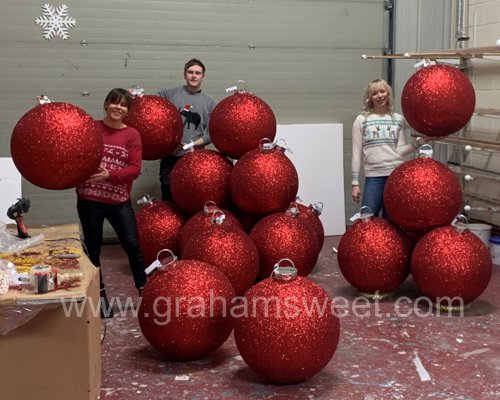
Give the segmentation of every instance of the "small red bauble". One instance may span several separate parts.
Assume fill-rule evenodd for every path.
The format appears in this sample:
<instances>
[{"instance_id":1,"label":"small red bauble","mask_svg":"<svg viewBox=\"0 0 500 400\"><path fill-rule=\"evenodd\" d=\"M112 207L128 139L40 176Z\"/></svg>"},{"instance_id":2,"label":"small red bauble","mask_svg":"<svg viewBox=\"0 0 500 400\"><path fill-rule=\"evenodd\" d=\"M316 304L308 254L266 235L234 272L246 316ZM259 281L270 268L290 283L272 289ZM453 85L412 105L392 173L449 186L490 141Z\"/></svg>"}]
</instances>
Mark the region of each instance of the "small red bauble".
<instances>
[{"instance_id":1,"label":"small red bauble","mask_svg":"<svg viewBox=\"0 0 500 400\"><path fill-rule=\"evenodd\" d=\"M217 349L226 341L232 331L234 320L229 310L234 295L234 291L230 283L223 273L210 264L193 260L176 261L157 271L148 280L144 287L138 317L140 327L144 336L152 346L164 355L168 360L187 361L203 358Z\"/></svg>"},{"instance_id":2,"label":"small red bauble","mask_svg":"<svg viewBox=\"0 0 500 400\"><path fill-rule=\"evenodd\" d=\"M230 176L233 166L229 160L218 152L206 149L197 149L186 154L177 162L171 172L170 181L172 196L175 202L185 211L191 215L203 209L204 204L208 201L212 201L223 207L229 203L230 199L229 182Z\"/></svg>"},{"instance_id":3,"label":"small red bauble","mask_svg":"<svg viewBox=\"0 0 500 400\"><path fill-rule=\"evenodd\" d=\"M303 221L294 216L283 213L276 213L263 218L257 222L251 231L250 236L256 245L259 255L259 260L260 264L259 273L259 278L266 278L270 276L276 263L281 259L286 258L291 259L294 263L300 276L307 276L313 269L318 259L319 253L319 247L317 238L311 228Z\"/></svg>"},{"instance_id":4,"label":"small red bauble","mask_svg":"<svg viewBox=\"0 0 500 400\"><path fill-rule=\"evenodd\" d=\"M190 238L186 244L182 253L182 259L194 259L212 264L220 270L228 278L232 285L237 296L243 295L255 282L259 268L259 258L256 246L252 240L241 228L232 226L223 222L213 224L201 231L195 232Z\"/></svg>"},{"instance_id":5,"label":"small red bauble","mask_svg":"<svg viewBox=\"0 0 500 400\"><path fill-rule=\"evenodd\" d=\"M172 202L162 202L156 201L147 205L138 211L136 217L140 242L146 263L150 264L157 259L157 255L160 250L167 249L171 250L174 254L178 254L178 245L181 228L185 221L184 213Z\"/></svg>"},{"instance_id":6,"label":"small red bauble","mask_svg":"<svg viewBox=\"0 0 500 400\"><path fill-rule=\"evenodd\" d=\"M339 342L340 324L334 308L332 299L320 286L306 278L300 277L291 278L274 276L260 282L247 291L243 304L247 306L246 311L241 317L235 312L236 319L234 334L236 345L243 359L249 367L270 381L285 384L302 382L310 378L322 370L332 358ZM319 304L318 309L312 304Z\"/></svg>"},{"instance_id":7,"label":"small red bauble","mask_svg":"<svg viewBox=\"0 0 500 400\"><path fill-rule=\"evenodd\" d=\"M347 281L361 292L372 295L378 292L382 295L391 292L403 283L410 273L410 266L411 244L405 233L385 219L369 216L362 217L349 227L341 239L338 248L338 261L341 272Z\"/></svg>"},{"instance_id":8,"label":"small red bauble","mask_svg":"<svg viewBox=\"0 0 500 400\"><path fill-rule=\"evenodd\" d=\"M200 232L213 225L213 213L216 211L220 212L224 214L224 226L232 226L236 228L243 229L243 228L240 222L231 212L224 209L220 209L214 204L212 205L205 205L203 210L196 213L184 224L181 230L179 240L179 249L181 253L191 236L195 233Z\"/></svg>"},{"instance_id":9,"label":"small red bauble","mask_svg":"<svg viewBox=\"0 0 500 400\"><path fill-rule=\"evenodd\" d=\"M179 110L169 101L157 95L145 95L141 97L134 97L128 115L124 118L124 122L128 125L134 127L140 133L143 147L142 152L142 158L145 160L156 160L164 157L174 152L179 145L181 141L183 133L183 122Z\"/></svg>"},{"instance_id":10,"label":"small red bauble","mask_svg":"<svg viewBox=\"0 0 500 400\"><path fill-rule=\"evenodd\" d=\"M481 295L488 285L492 272L492 261L487 248L478 237L469 231L460 232L457 228L450 226L434 229L419 240L413 251L411 259L411 271L416 284L423 293L438 304L447 306L449 299L452 306L466 305Z\"/></svg>"},{"instance_id":11,"label":"small red bauble","mask_svg":"<svg viewBox=\"0 0 500 400\"><path fill-rule=\"evenodd\" d=\"M14 162L23 177L35 185L47 189L61 190L74 187L82 183L91 175L96 172L101 162L103 154L103 142L101 134L96 128L93 118L79 107L67 103L54 102L39 105L23 115L14 128L11 139L11 154Z\"/></svg>"},{"instance_id":12,"label":"small red bauble","mask_svg":"<svg viewBox=\"0 0 500 400\"><path fill-rule=\"evenodd\" d=\"M245 93L235 93L219 102L212 112L209 121L209 129L211 138L215 147L224 154L232 158L239 158L247 152L258 148L261 140L267 138L274 141L276 133L276 120L273 112L269 106L261 99L253 94Z\"/></svg>"},{"instance_id":13,"label":"small red bauble","mask_svg":"<svg viewBox=\"0 0 500 400\"><path fill-rule=\"evenodd\" d=\"M230 177L230 191L235 204L244 213L255 216L264 216L276 212L285 210L295 200L298 189L298 174L293 164L284 153L280 146L269 149L263 148L248 152L236 163Z\"/></svg>"},{"instance_id":14,"label":"small red bauble","mask_svg":"<svg viewBox=\"0 0 500 400\"><path fill-rule=\"evenodd\" d=\"M449 225L460 211L462 199L462 193L458 179L452 171L445 165L430 158L425 157L408 161L397 167L388 178L384 191L384 206L391 220L405 230L416 233L424 233L441 226Z\"/></svg>"},{"instance_id":15,"label":"small red bauble","mask_svg":"<svg viewBox=\"0 0 500 400\"><path fill-rule=\"evenodd\" d=\"M457 132L465 126L472 116L475 106L475 91L467 76L457 68L445 65L436 65L423 68L415 73L406 83L403 89L401 97L401 107L406 120L416 131L428 136L445 136Z\"/></svg>"},{"instance_id":16,"label":"small red bauble","mask_svg":"<svg viewBox=\"0 0 500 400\"><path fill-rule=\"evenodd\" d=\"M299 210L297 217L305 222L310 225L316 236L318 240L320 250L322 249L324 242L324 237L325 237L323 225L319 217L321 213L322 209L322 204L312 204L308 206L296 203Z\"/></svg>"}]
</instances>

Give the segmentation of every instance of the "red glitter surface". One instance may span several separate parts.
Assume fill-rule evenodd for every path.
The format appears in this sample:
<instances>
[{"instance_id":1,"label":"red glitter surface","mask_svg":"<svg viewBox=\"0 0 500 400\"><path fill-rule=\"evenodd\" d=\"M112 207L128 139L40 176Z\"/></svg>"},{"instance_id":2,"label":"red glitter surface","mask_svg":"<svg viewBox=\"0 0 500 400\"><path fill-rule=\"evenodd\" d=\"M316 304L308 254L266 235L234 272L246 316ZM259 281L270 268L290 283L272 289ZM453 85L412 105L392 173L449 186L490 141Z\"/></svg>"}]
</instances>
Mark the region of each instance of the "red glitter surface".
<instances>
[{"instance_id":1,"label":"red glitter surface","mask_svg":"<svg viewBox=\"0 0 500 400\"><path fill-rule=\"evenodd\" d=\"M300 204L296 204L300 212L297 217L305 222L310 225L311 228L314 232L318 240L320 250L322 248L324 241L325 234L324 233L324 228L322 223L316 210L311 206L307 206Z\"/></svg>"},{"instance_id":2,"label":"red glitter surface","mask_svg":"<svg viewBox=\"0 0 500 400\"><path fill-rule=\"evenodd\" d=\"M136 217L140 242L144 255L146 263L149 264L156 260L158 252L163 249L168 249L178 256L178 245L180 233L182 226L185 221L185 218L182 212L174 203L168 202L156 202L146 206L137 212Z\"/></svg>"},{"instance_id":3,"label":"red glitter surface","mask_svg":"<svg viewBox=\"0 0 500 400\"><path fill-rule=\"evenodd\" d=\"M183 132L183 123L179 111L171 102L157 95L143 95L145 96L133 98L132 105L127 116L124 119L124 123L137 129L141 136L143 148L142 153L143 160L156 160L173 153L180 144Z\"/></svg>"},{"instance_id":4,"label":"red glitter surface","mask_svg":"<svg viewBox=\"0 0 500 400\"><path fill-rule=\"evenodd\" d=\"M14 128L11 139L11 153L14 162L23 177L33 184L46 189L62 190L74 187L82 183L91 175L97 171L103 156L103 143L101 135L96 129L92 117L79 107L66 103L55 102L40 105L30 110L22 116Z\"/></svg>"},{"instance_id":5,"label":"red glitter surface","mask_svg":"<svg viewBox=\"0 0 500 400\"><path fill-rule=\"evenodd\" d=\"M324 368L333 356L338 345L340 330L340 323L332 308L332 299L319 285L303 277L297 277L291 281L278 281L274 277L263 280L248 291L244 299L248 307L246 315L236 318L234 336L236 345L243 359L252 369L260 374L267 380L279 383L294 383L307 380ZM320 307L316 308L312 304L316 304Z\"/></svg>"},{"instance_id":6,"label":"red glitter surface","mask_svg":"<svg viewBox=\"0 0 500 400\"><path fill-rule=\"evenodd\" d=\"M262 216L285 210L296 197L298 189L298 174L293 164L280 149L274 149L270 151L258 149L248 152L236 163L230 177L230 190L233 200L239 209L246 214L257 216Z\"/></svg>"},{"instance_id":7,"label":"red glitter surface","mask_svg":"<svg viewBox=\"0 0 500 400\"><path fill-rule=\"evenodd\" d=\"M340 269L343 275L350 284L359 290L366 293L374 293L378 291L382 293L391 292L403 283L410 273L410 263L411 247L410 242L405 233L384 219L373 217L368 220L358 220L348 228L346 232L341 238L338 249L338 261Z\"/></svg>"},{"instance_id":8,"label":"red glitter surface","mask_svg":"<svg viewBox=\"0 0 500 400\"><path fill-rule=\"evenodd\" d=\"M401 97L401 104L403 113L406 120L416 131L429 136L445 136L458 131L466 125L472 116L475 106L475 91L467 76L461 71L456 68L445 65L434 65L419 70L406 82Z\"/></svg>"},{"instance_id":9,"label":"red glitter surface","mask_svg":"<svg viewBox=\"0 0 500 400\"><path fill-rule=\"evenodd\" d=\"M454 173L445 165L430 158L419 158L414 160L408 161L396 168L388 178L384 192L384 206L391 220L405 230L416 233L423 233L439 227L449 225L460 211L462 198L462 194L459 182Z\"/></svg>"},{"instance_id":10,"label":"red glitter surface","mask_svg":"<svg viewBox=\"0 0 500 400\"><path fill-rule=\"evenodd\" d=\"M253 94L245 93L235 93L219 102L212 112L210 117L209 126L210 135L214 145L218 150L232 158L239 158L247 152L258 148L261 140L267 138L273 141L276 134L276 120L273 112L266 102Z\"/></svg>"},{"instance_id":11,"label":"red glitter surface","mask_svg":"<svg viewBox=\"0 0 500 400\"><path fill-rule=\"evenodd\" d=\"M166 266L164 270L155 272L148 280L143 290L141 303L138 316L141 330L144 336L153 347L159 351L169 360L187 361L202 358L219 348L227 339L233 330L233 318L228 310L234 295L234 291L230 283L223 273L208 263L192 260L174 262Z\"/></svg>"},{"instance_id":12,"label":"red glitter surface","mask_svg":"<svg viewBox=\"0 0 500 400\"><path fill-rule=\"evenodd\" d=\"M425 295L434 300L440 297L446 297L450 298L457 297L462 298L464 305L469 303L480 295L487 288L492 272L492 261L487 248L478 237L469 231L461 232L454 227L450 226L436 229L428 233L417 243L411 258L411 271L416 284ZM458 300L451 303L457 304Z\"/></svg>"},{"instance_id":13,"label":"red glitter surface","mask_svg":"<svg viewBox=\"0 0 500 400\"><path fill-rule=\"evenodd\" d=\"M224 222L223 224L215 224L193 234L186 244L182 253L182 259L194 259L206 262L215 266L228 278L238 296L243 295L255 282L259 268L259 257L256 246L252 240L241 228L228 225Z\"/></svg>"},{"instance_id":14,"label":"red glitter surface","mask_svg":"<svg viewBox=\"0 0 500 400\"><path fill-rule=\"evenodd\" d=\"M187 242L194 233L200 232L213 225L213 211L220 210L224 215L224 226L228 227L232 226L243 230L242 225L237 217L229 211L224 209L218 209L217 207L213 207L213 209L208 209L209 212L204 211L200 211L192 216L183 226L180 233L179 242L179 249L181 254Z\"/></svg>"},{"instance_id":15,"label":"red glitter surface","mask_svg":"<svg viewBox=\"0 0 500 400\"><path fill-rule=\"evenodd\" d=\"M320 250L318 244L317 238L311 228L298 218L281 213L276 213L263 218L257 222L251 231L250 236L256 245L259 255L260 268L259 269L259 277L264 278L269 277L274 269L275 264L285 257L292 260L296 267L300 276L307 276L313 269L316 264Z\"/></svg>"},{"instance_id":16,"label":"red glitter surface","mask_svg":"<svg viewBox=\"0 0 500 400\"><path fill-rule=\"evenodd\" d=\"M175 165L171 172L170 181L172 196L175 202L185 211L190 214L194 214L202 209L207 201L212 201L223 207L229 204L230 200L229 182L230 176L233 166L229 160L218 152L206 149L197 149L183 156Z\"/></svg>"}]
</instances>

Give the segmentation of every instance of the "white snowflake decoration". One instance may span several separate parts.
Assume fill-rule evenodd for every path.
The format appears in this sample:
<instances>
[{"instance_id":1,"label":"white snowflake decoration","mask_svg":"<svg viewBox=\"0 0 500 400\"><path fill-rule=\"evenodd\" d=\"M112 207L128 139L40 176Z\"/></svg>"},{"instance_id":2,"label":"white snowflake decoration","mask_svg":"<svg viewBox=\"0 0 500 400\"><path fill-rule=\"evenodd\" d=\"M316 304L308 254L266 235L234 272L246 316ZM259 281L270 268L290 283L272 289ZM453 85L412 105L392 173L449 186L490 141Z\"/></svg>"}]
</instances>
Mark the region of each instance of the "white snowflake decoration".
<instances>
[{"instance_id":1,"label":"white snowflake decoration","mask_svg":"<svg viewBox=\"0 0 500 400\"><path fill-rule=\"evenodd\" d=\"M59 37L64 40L69 39L69 29L74 27L76 24L76 20L68 15L69 10L67 5L62 4L57 7L55 7L47 3L42 6L42 15L35 18L35 23L43 28L43 37L48 40L50 40L55 37Z\"/></svg>"}]
</instances>

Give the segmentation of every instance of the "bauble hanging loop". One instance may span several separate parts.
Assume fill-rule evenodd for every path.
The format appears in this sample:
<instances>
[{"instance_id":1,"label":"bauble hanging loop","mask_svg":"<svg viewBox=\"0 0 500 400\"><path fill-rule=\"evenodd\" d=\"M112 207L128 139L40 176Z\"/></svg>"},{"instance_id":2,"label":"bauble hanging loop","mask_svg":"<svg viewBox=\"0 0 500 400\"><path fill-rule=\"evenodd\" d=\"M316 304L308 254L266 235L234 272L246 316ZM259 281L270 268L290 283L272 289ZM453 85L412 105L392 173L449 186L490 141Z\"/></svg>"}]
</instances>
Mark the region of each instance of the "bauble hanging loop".
<instances>
[{"instance_id":1,"label":"bauble hanging loop","mask_svg":"<svg viewBox=\"0 0 500 400\"><path fill-rule=\"evenodd\" d=\"M152 205L155 200L155 198L148 195L149 194L143 194L145 195L136 201L137 205L147 206Z\"/></svg>"},{"instance_id":2,"label":"bauble hanging loop","mask_svg":"<svg viewBox=\"0 0 500 400\"><path fill-rule=\"evenodd\" d=\"M418 158L432 158L433 154L433 150L432 146L428 144L425 144L421 146L418 151Z\"/></svg>"},{"instance_id":3,"label":"bauble hanging loop","mask_svg":"<svg viewBox=\"0 0 500 400\"><path fill-rule=\"evenodd\" d=\"M260 140L259 144L259 148L261 152L266 152L271 151L277 146L268 138L264 138Z\"/></svg>"},{"instance_id":4,"label":"bauble hanging loop","mask_svg":"<svg viewBox=\"0 0 500 400\"><path fill-rule=\"evenodd\" d=\"M177 256L169 249L161 249L157 254L156 259L153 263L145 269L145 273L148 275L152 273L152 272L156 270L161 271L165 271L168 265L172 264L173 262L177 260ZM160 258L160 254L164 253L165 252L171 253L169 254L171 255L161 259Z\"/></svg>"},{"instance_id":5,"label":"bauble hanging loop","mask_svg":"<svg viewBox=\"0 0 500 400\"><path fill-rule=\"evenodd\" d=\"M298 277L298 271L294 264L291 260L287 258L283 258L276 263L272 272L271 275L272 278L279 281L292 281ZM286 265L287 261L290 264Z\"/></svg>"}]
</instances>

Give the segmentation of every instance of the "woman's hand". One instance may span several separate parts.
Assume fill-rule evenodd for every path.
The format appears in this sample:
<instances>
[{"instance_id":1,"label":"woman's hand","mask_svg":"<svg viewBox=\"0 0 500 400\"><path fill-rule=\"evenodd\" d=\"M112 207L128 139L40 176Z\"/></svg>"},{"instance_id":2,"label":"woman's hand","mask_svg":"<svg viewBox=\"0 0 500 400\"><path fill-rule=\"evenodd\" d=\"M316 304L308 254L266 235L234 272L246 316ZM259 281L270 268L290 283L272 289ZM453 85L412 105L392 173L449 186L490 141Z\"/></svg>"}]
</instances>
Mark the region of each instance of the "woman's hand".
<instances>
[{"instance_id":1,"label":"woman's hand","mask_svg":"<svg viewBox=\"0 0 500 400\"><path fill-rule=\"evenodd\" d=\"M353 185L352 188L352 197L353 201L359 203L361 198L361 191L359 185Z\"/></svg>"},{"instance_id":2,"label":"woman's hand","mask_svg":"<svg viewBox=\"0 0 500 400\"><path fill-rule=\"evenodd\" d=\"M107 169L103 168L99 168L97 172L95 174L91 175L87 181L88 182L102 181L106 181L109 177L109 172Z\"/></svg>"}]
</instances>

